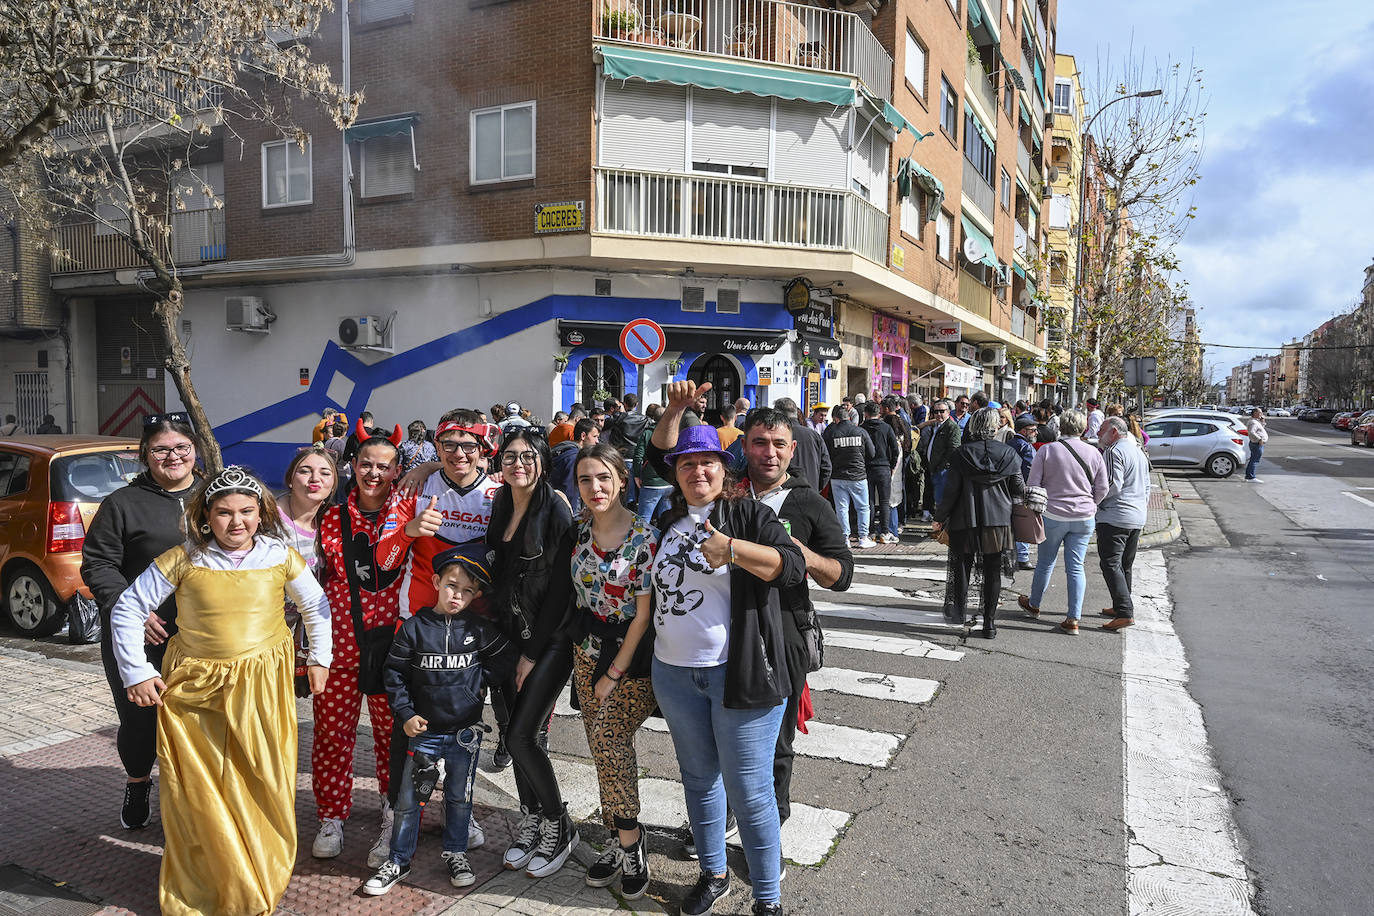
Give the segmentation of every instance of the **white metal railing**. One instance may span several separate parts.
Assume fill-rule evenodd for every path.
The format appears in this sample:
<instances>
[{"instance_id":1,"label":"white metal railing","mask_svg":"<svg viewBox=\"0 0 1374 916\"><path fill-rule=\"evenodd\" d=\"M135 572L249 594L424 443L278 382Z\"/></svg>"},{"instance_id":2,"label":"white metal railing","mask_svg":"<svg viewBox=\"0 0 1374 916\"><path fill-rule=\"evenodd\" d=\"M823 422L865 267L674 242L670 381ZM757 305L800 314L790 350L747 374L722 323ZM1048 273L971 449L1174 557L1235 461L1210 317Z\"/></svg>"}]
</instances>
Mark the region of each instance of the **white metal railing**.
<instances>
[{"instance_id":1,"label":"white metal railing","mask_svg":"<svg viewBox=\"0 0 1374 916\"><path fill-rule=\"evenodd\" d=\"M963 181L962 188L963 192L991 222L994 218L995 214L995 195L992 187L979 172L977 168L965 158L963 164Z\"/></svg>"},{"instance_id":2,"label":"white metal railing","mask_svg":"<svg viewBox=\"0 0 1374 916\"><path fill-rule=\"evenodd\" d=\"M987 75L980 64L969 60L966 65L966 78L969 85L979 100L987 117L995 124L998 112L997 99Z\"/></svg>"},{"instance_id":3,"label":"white metal railing","mask_svg":"<svg viewBox=\"0 0 1374 916\"><path fill-rule=\"evenodd\" d=\"M1018 142L1016 148L1016 157L1017 165L1021 172L1029 178L1030 172L1030 153L1023 142Z\"/></svg>"},{"instance_id":4,"label":"white metal railing","mask_svg":"<svg viewBox=\"0 0 1374 916\"><path fill-rule=\"evenodd\" d=\"M1013 231L1014 239L1014 250L1025 258L1027 255L1028 231L1018 222L1014 222L1014 227Z\"/></svg>"},{"instance_id":5,"label":"white metal railing","mask_svg":"<svg viewBox=\"0 0 1374 916\"><path fill-rule=\"evenodd\" d=\"M1013 306L1012 310L1010 331L1013 335L1026 340L1026 314L1024 310L1019 307Z\"/></svg>"},{"instance_id":6,"label":"white metal railing","mask_svg":"<svg viewBox=\"0 0 1374 916\"><path fill-rule=\"evenodd\" d=\"M122 85L111 94L119 102L113 110L116 129L134 126L175 114L210 110L218 107L223 101L223 87L216 83L196 80L188 87L179 85L182 79L178 74L164 73L159 84L148 86L135 82ZM104 132L104 121L99 107L78 111L65 123L54 129L54 138L68 138Z\"/></svg>"},{"instance_id":7,"label":"white metal railing","mask_svg":"<svg viewBox=\"0 0 1374 916\"><path fill-rule=\"evenodd\" d=\"M892 59L858 14L779 0L599 0L594 38L645 44L853 75L874 95L889 100L892 86Z\"/></svg>"},{"instance_id":8,"label":"white metal railing","mask_svg":"<svg viewBox=\"0 0 1374 916\"><path fill-rule=\"evenodd\" d=\"M128 220L115 220L112 228L93 222L70 224L57 227L54 232L54 251L51 268L53 273L68 273L139 268L147 265L127 243ZM169 254L175 267L226 259L224 210L211 208L173 213Z\"/></svg>"},{"instance_id":9,"label":"white metal railing","mask_svg":"<svg viewBox=\"0 0 1374 916\"><path fill-rule=\"evenodd\" d=\"M889 216L853 192L735 178L597 168L597 197L593 230L601 233L851 251L881 264L886 262Z\"/></svg>"}]
</instances>

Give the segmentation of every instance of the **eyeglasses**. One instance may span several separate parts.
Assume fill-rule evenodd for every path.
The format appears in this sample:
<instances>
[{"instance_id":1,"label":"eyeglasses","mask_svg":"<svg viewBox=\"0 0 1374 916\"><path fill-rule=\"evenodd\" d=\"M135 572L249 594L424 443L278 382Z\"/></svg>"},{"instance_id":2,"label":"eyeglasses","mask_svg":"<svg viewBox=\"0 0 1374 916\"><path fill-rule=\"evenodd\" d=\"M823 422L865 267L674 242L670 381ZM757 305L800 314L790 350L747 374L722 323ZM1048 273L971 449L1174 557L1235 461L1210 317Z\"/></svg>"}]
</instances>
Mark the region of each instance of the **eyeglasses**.
<instances>
[{"instance_id":1,"label":"eyeglasses","mask_svg":"<svg viewBox=\"0 0 1374 916\"><path fill-rule=\"evenodd\" d=\"M172 423L180 423L188 425L193 425L189 413L183 411L163 413L145 416L143 422L144 427L152 427L157 426L165 422Z\"/></svg>"},{"instance_id":2,"label":"eyeglasses","mask_svg":"<svg viewBox=\"0 0 1374 916\"><path fill-rule=\"evenodd\" d=\"M188 443L184 443L170 447L158 447L150 449L149 453L151 457L157 460L168 460L173 454L179 458L189 457L194 447Z\"/></svg>"},{"instance_id":3,"label":"eyeglasses","mask_svg":"<svg viewBox=\"0 0 1374 916\"><path fill-rule=\"evenodd\" d=\"M441 440L437 443L444 453L448 454L452 454L460 450L466 455L470 456L478 453L481 447L479 443L466 441Z\"/></svg>"},{"instance_id":4,"label":"eyeglasses","mask_svg":"<svg viewBox=\"0 0 1374 916\"><path fill-rule=\"evenodd\" d=\"M933 410L933 413L938 414L948 414L949 410L946 408L938 408Z\"/></svg>"},{"instance_id":5,"label":"eyeglasses","mask_svg":"<svg viewBox=\"0 0 1374 916\"><path fill-rule=\"evenodd\" d=\"M520 453L508 452L503 454L501 460L502 466L513 466L519 463L523 465L534 465L538 458L537 453L530 451L518 452Z\"/></svg>"}]
</instances>

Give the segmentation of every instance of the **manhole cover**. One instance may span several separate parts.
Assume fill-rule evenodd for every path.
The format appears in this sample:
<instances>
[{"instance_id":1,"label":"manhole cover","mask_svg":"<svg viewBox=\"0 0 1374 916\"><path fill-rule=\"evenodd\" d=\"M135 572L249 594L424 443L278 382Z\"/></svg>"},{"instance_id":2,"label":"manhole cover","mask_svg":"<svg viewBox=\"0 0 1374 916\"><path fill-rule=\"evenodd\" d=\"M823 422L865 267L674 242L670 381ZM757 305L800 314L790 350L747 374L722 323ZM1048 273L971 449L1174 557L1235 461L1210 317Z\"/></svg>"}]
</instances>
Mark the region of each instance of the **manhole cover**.
<instances>
[{"instance_id":1,"label":"manhole cover","mask_svg":"<svg viewBox=\"0 0 1374 916\"><path fill-rule=\"evenodd\" d=\"M57 885L45 878L30 874L14 865L0 866L0 916L89 916L102 908L90 902L69 888Z\"/></svg>"}]
</instances>

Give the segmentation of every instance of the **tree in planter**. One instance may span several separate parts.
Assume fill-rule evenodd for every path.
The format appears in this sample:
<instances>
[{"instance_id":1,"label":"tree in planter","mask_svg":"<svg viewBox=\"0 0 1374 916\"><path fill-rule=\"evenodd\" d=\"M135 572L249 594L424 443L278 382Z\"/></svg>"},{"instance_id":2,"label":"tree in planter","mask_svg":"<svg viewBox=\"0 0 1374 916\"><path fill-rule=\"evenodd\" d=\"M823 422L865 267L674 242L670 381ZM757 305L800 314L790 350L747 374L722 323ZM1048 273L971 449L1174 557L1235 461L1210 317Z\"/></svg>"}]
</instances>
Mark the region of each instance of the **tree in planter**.
<instances>
[{"instance_id":1,"label":"tree in planter","mask_svg":"<svg viewBox=\"0 0 1374 916\"><path fill-rule=\"evenodd\" d=\"M204 442L203 458L211 472L222 466L220 450L192 382L190 360L177 332L185 295L172 237L173 220L194 196L223 207L205 172L193 168L209 157L218 126L227 140L267 127L302 144L306 136L296 125L296 105L321 106L341 129L352 121L363 97L342 91L328 65L311 60L310 39L333 0L145 0L137 5L114 0L33 0L0 6L0 188L0 206L51 247L58 258L75 256L52 241L57 226L92 223L112 240L121 240L144 266L143 288L156 298L154 309L167 349L166 367Z\"/></svg>"}]
</instances>

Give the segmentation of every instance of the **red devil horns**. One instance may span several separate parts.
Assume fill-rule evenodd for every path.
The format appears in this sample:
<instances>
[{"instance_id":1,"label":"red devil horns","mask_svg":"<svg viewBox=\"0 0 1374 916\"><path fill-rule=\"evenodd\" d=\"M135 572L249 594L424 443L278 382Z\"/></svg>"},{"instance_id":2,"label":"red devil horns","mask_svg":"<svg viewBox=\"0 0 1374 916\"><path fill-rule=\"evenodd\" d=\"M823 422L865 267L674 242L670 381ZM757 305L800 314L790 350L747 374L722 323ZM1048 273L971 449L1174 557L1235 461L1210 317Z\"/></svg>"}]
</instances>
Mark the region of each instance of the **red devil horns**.
<instances>
[{"instance_id":1,"label":"red devil horns","mask_svg":"<svg viewBox=\"0 0 1374 916\"><path fill-rule=\"evenodd\" d=\"M354 433L359 443L367 440L371 435L362 422L361 418L356 420Z\"/></svg>"},{"instance_id":2,"label":"red devil horns","mask_svg":"<svg viewBox=\"0 0 1374 916\"><path fill-rule=\"evenodd\" d=\"M394 428L393 432L389 438L389 441L395 446L399 447L399 446L403 440L403 433L398 423Z\"/></svg>"},{"instance_id":3,"label":"red devil horns","mask_svg":"<svg viewBox=\"0 0 1374 916\"><path fill-rule=\"evenodd\" d=\"M400 425L395 425L392 433L388 437L378 432L371 432L364 425L361 419L357 419L355 427L355 435L360 444L371 438L384 438L394 446L399 447L404 438Z\"/></svg>"}]
</instances>

